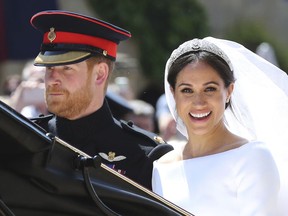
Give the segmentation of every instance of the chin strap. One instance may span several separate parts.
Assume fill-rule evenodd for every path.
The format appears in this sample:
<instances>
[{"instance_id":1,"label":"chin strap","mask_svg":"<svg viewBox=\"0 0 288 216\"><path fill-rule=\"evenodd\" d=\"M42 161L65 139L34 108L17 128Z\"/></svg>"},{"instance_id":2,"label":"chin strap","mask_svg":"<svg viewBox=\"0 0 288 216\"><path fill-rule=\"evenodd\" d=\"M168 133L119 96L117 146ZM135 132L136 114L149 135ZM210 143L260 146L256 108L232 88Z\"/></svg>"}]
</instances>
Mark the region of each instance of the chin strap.
<instances>
[{"instance_id":1,"label":"chin strap","mask_svg":"<svg viewBox=\"0 0 288 216\"><path fill-rule=\"evenodd\" d=\"M76 166L77 168L82 170L82 172L86 188L88 191L91 197L95 203L100 209L104 213L108 216L119 216L121 215L115 212L103 203L95 191L90 179L89 169L92 167L93 168L100 168L101 164L101 158L98 156L94 156L93 158L89 158L84 156L79 156L76 160Z\"/></svg>"}]
</instances>

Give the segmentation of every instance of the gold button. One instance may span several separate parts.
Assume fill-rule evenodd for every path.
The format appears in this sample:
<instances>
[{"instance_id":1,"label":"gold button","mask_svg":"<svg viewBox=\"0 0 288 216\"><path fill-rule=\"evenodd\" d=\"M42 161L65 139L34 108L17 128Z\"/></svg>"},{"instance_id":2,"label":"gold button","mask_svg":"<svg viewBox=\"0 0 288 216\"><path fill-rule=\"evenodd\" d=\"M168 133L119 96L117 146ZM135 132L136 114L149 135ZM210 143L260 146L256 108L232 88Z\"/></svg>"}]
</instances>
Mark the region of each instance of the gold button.
<instances>
[{"instance_id":1,"label":"gold button","mask_svg":"<svg viewBox=\"0 0 288 216\"><path fill-rule=\"evenodd\" d=\"M154 139L155 141L161 144L164 144L165 142L162 137L158 136L155 136Z\"/></svg>"}]
</instances>

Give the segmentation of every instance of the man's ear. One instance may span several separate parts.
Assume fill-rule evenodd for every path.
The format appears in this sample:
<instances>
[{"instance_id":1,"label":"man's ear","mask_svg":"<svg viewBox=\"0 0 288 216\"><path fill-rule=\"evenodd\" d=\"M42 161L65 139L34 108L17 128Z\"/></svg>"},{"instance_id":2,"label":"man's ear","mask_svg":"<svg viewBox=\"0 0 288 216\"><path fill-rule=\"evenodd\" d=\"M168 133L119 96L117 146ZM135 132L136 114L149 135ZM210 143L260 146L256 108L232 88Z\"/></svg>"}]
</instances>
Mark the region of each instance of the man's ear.
<instances>
[{"instance_id":1,"label":"man's ear","mask_svg":"<svg viewBox=\"0 0 288 216\"><path fill-rule=\"evenodd\" d=\"M109 68L107 64L103 62L96 64L94 68L96 71L95 82L97 85L101 85L101 84L105 83L109 76Z\"/></svg>"}]
</instances>

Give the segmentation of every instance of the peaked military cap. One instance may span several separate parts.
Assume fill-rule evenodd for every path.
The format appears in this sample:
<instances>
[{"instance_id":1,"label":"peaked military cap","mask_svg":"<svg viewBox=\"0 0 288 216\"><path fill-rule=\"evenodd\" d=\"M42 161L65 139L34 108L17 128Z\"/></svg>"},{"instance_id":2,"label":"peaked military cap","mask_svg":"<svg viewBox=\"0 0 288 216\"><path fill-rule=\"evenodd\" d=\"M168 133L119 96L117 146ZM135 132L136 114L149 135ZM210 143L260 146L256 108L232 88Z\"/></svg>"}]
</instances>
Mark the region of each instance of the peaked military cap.
<instances>
[{"instance_id":1,"label":"peaked military cap","mask_svg":"<svg viewBox=\"0 0 288 216\"><path fill-rule=\"evenodd\" d=\"M71 12L58 10L51 10L37 13L31 18L30 22L33 27L41 31L44 35L39 55L36 58L34 62L36 66L52 66L70 64L80 62L96 54L102 55L114 61L116 60L117 47L120 42L131 37L130 32L104 21L91 17Z\"/></svg>"}]
</instances>

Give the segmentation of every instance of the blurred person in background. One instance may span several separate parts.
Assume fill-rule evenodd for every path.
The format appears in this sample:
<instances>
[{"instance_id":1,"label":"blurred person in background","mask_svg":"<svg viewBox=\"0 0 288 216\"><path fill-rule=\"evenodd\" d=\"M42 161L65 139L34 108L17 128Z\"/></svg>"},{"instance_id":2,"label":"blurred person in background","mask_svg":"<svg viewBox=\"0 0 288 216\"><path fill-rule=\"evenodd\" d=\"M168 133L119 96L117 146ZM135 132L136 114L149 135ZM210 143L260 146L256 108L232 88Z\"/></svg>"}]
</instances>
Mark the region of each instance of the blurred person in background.
<instances>
[{"instance_id":1,"label":"blurred person in background","mask_svg":"<svg viewBox=\"0 0 288 216\"><path fill-rule=\"evenodd\" d=\"M256 49L256 54L257 54L266 60L278 67L279 67L275 52L273 47L270 43L264 42L262 42Z\"/></svg>"},{"instance_id":2,"label":"blurred person in background","mask_svg":"<svg viewBox=\"0 0 288 216\"><path fill-rule=\"evenodd\" d=\"M38 67L33 65L33 61L28 61L24 67L22 73L22 77L20 83L11 96L11 105L15 110L19 112L23 115L28 118L38 117L40 115L44 115L49 114L45 103L44 92L44 85L45 67Z\"/></svg>"},{"instance_id":3,"label":"blurred person in background","mask_svg":"<svg viewBox=\"0 0 288 216\"><path fill-rule=\"evenodd\" d=\"M18 86L21 82L21 76L17 74L12 74L14 75L10 75L5 78L3 85L3 95L8 96L10 97L14 92Z\"/></svg>"},{"instance_id":4,"label":"blurred person in background","mask_svg":"<svg viewBox=\"0 0 288 216\"><path fill-rule=\"evenodd\" d=\"M119 95L128 100L131 100L135 98L134 91L133 93L132 89L130 85L130 81L129 78L122 76L118 77L116 77L114 81L114 86L116 93L117 91Z\"/></svg>"},{"instance_id":5,"label":"blurred person in background","mask_svg":"<svg viewBox=\"0 0 288 216\"><path fill-rule=\"evenodd\" d=\"M2 86L2 95L0 95L0 100L5 103L11 106L11 95L13 95L16 89L21 82L21 76L17 74L12 74L14 75L8 75L5 79Z\"/></svg>"},{"instance_id":6,"label":"blurred person in background","mask_svg":"<svg viewBox=\"0 0 288 216\"><path fill-rule=\"evenodd\" d=\"M155 115L159 130L159 133L164 140L170 144L175 148L179 147L181 143L186 142L187 140L176 128L176 122L171 114L167 103L166 96L165 94L162 94L157 101L156 106L156 115Z\"/></svg>"},{"instance_id":7,"label":"blurred person in background","mask_svg":"<svg viewBox=\"0 0 288 216\"><path fill-rule=\"evenodd\" d=\"M137 126L143 129L148 131L155 132L154 117L155 111L152 105L142 100L136 99L132 100L130 100L128 101L128 105L132 108L132 112L127 113L124 117L123 119L127 121L130 121L130 125L132 123Z\"/></svg>"},{"instance_id":8,"label":"blurred person in background","mask_svg":"<svg viewBox=\"0 0 288 216\"><path fill-rule=\"evenodd\" d=\"M106 99L109 105L111 111L114 117L118 120L125 119L125 116L130 113L133 113L133 109L132 108L129 104L129 101L120 95L116 92L112 91L108 88L107 92L106 93Z\"/></svg>"}]
</instances>

